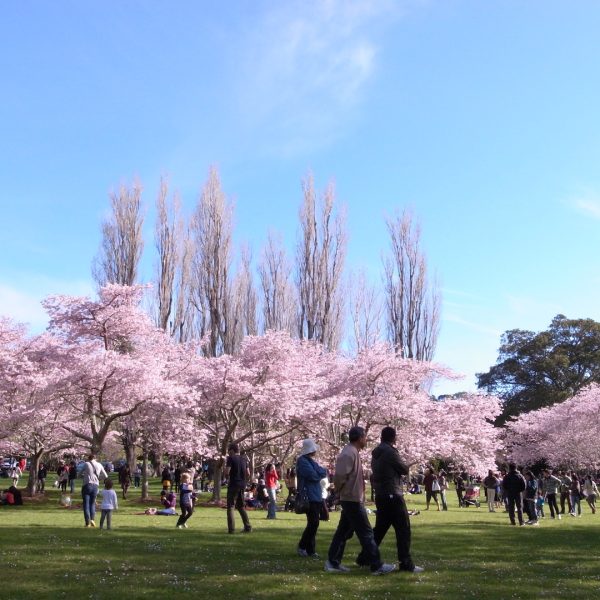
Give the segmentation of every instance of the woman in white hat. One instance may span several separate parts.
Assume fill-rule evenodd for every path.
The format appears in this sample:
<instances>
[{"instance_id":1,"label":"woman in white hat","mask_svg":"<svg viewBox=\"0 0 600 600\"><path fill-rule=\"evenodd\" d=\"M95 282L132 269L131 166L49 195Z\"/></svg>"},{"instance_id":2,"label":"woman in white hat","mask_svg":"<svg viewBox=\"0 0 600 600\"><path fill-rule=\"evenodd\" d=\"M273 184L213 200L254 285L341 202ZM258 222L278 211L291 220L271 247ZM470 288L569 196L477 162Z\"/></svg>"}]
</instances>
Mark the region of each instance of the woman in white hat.
<instances>
[{"instance_id":1,"label":"woman in white hat","mask_svg":"<svg viewBox=\"0 0 600 600\"><path fill-rule=\"evenodd\" d=\"M299 556L318 558L316 551L316 535L319 525L319 518L322 502L321 480L327 475L326 470L317 463L314 458L319 448L313 439L305 439L296 464L296 473L298 483L296 501L299 502L304 495L308 499L307 516L307 524L302 536L298 545L298 552Z\"/></svg>"}]
</instances>

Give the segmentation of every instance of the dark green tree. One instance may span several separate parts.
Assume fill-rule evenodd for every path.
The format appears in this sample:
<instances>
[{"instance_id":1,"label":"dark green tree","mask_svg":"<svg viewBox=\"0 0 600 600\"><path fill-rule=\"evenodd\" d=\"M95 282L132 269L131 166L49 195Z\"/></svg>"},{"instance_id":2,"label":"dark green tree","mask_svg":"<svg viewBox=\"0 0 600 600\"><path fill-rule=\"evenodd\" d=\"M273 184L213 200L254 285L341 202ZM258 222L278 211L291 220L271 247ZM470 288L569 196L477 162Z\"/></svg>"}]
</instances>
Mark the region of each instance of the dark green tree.
<instances>
[{"instance_id":1,"label":"dark green tree","mask_svg":"<svg viewBox=\"0 0 600 600\"><path fill-rule=\"evenodd\" d=\"M479 388L497 396L504 401L504 410L498 420L501 424L511 416L560 402L571 396L587 384L600 381L600 323L590 319L568 319L563 315L557 315L547 330L538 333L516 329L507 331L503 334L497 362L488 372L477 374Z\"/></svg>"}]
</instances>

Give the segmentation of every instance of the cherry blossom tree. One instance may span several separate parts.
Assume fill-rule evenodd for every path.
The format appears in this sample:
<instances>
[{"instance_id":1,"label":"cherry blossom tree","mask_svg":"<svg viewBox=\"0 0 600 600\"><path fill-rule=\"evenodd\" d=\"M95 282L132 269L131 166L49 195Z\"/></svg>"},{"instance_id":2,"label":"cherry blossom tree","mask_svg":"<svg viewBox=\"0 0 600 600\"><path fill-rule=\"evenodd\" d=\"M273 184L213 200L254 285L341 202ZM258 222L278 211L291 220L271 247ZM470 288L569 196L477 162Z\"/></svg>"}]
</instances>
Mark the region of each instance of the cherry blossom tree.
<instances>
[{"instance_id":1,"label":"cherry blossom tree","mask_svg":"<svg viewBox=\"0 0 600 600\"><path fill-rule=\"evenodd\" d=\"M460 400L436 401L427 393L435 378L455 379L459 377L443 366L434 363L400 358L389 344L377 344L360 352L354 357L340 360L336 370L330 375L330 384L338 397L339 419L326 425L337 435L354 425L361 425L368 431L388 425L396 427L398 434L398 445L404 457L411 462L425 462L434 458L448 459L478 473L493 466L499 444L498 434L493 425L493 420L501 410L497 398L482 396L466 396Z\"/></svg>"},{"instance_id":2,"label":"cherry blossom tree","mask_svg":"<svg viewBox=\"0 0 600 600\"><path fill-rule=\"evenodd\" d=\"M188 383L193 388L196 405L195 414L197 422L205 434L217 458L214 499L219 501L222 460L230 443L244 443L245 451L252 451L300 427L306 414L315 415L319 412L320 402L327 390L327 370L330 360L320 344L294 341L287 332L269 332L263 336L247 336L243 342L237 356L225 355L215 358L198 359L190 372Z\"/></svg>"},{"instance_id":3,"label":"cherry blossom tree","mask_svg":"<svg viewBox=\"0 0 600 600\"><path fill-rule=\"evenodd\" d=\"M73 438L65 432L61 425L65 411L57 412L52 405L53 383L61 374L54 357L55 341L48 333L30 338L24 326L15 326L5 319L0 319L0 403L4 412L0 427L0 438L3 450L15 454L27 454L31 459L27 492L33 496L37 489L37 475L40 463L44 455L53 454L73 447Z\"/></svg>"},{"instance_id":4,"label":"cherry blossom tree","mask_svg":"<svg viewBox=\"0 0 600 600\"><path fill-rule=\"evenodd\" d=\"M592 384L563 402L523 414L508 423L506 429L506 444L508 453L511 459L521 464L530 464L543 459L553 466L560 466L574 469L583 468L597 469L600 465L600 440L597 434L600 427L600 385Z\"/></svg>"},{"instance_id":5,"label":"cherry blossom tree","mask_svg":"<svg viewBox=\"0 0 600 600\"><path fill-rule=\"evenodd\" d=\"M93 452L99 452L107 435L122 420L138 411L144 406L154 402L167 402L174 396L174 388L168 377L168 360L173 346L165 333L153 326L149 317L140 308L143 286L131 286L107 285L100 290L98 300L77 297L57 296L47 299L44 304L50 316L49 330L61 344L57 350L64 374L55 385L54 402L58 408L68 410L69 418L61 426L76 438L86 443Z\"/></svg>"}]
</instances>

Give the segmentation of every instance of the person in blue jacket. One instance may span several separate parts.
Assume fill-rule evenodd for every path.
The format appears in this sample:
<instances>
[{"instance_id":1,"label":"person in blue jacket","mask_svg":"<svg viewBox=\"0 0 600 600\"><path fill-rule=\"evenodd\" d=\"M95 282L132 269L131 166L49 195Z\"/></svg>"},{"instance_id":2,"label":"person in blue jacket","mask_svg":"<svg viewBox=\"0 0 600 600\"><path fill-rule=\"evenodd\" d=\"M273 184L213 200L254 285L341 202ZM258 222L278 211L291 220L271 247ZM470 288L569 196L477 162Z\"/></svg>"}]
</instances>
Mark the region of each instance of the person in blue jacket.
<instances>
[{"instance_id":1,"label":"person in blue jacket","mask_svg":"<svg viewBox=\"0 0 600 600\"><path fill-rule=\"evenodd\" d=\"M328 472L313 459L320 447L311 439L305 439L296 464L297 488L297 499L304 493L308 497L309 503L307 514L307 524L298 545L298 554L303 557L320 558L316 552L316 535L319 525L319 517L323 501L322 496L321 480L326 477Z\"/></svg>"}]
</instances>

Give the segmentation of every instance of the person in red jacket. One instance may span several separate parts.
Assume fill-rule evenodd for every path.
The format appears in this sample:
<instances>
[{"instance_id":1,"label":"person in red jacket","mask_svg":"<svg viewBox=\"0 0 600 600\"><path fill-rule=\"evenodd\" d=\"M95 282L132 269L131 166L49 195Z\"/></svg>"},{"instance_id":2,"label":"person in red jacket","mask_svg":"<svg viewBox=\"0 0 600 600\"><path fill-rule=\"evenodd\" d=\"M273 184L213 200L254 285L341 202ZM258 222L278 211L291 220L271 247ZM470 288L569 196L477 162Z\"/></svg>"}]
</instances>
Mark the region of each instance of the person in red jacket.
<instances>
[{"instance_id":1,"label":"person in red jacket","mask_svg":"<svg viewBox=\"0 0 600 600\"><path fill-rule=\"evenodd\" d=\"M269 498L267 519L276 519L276 490L277 492L279 478L275 466L271 463L269 463L266 468L265 475L265 484Z\"/></svg>"}]
</instances>

